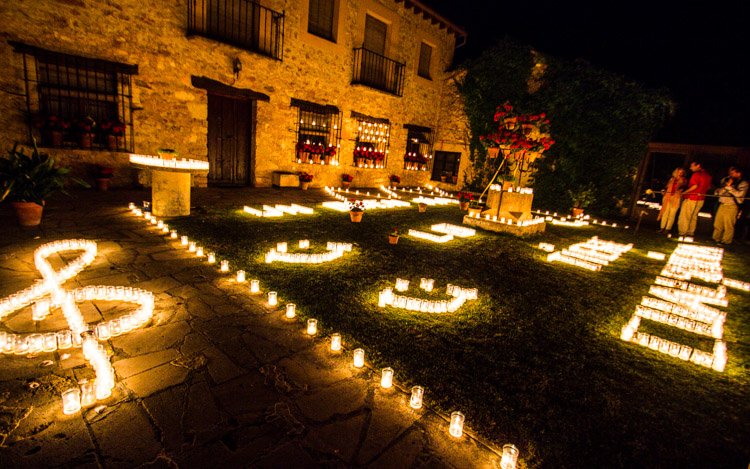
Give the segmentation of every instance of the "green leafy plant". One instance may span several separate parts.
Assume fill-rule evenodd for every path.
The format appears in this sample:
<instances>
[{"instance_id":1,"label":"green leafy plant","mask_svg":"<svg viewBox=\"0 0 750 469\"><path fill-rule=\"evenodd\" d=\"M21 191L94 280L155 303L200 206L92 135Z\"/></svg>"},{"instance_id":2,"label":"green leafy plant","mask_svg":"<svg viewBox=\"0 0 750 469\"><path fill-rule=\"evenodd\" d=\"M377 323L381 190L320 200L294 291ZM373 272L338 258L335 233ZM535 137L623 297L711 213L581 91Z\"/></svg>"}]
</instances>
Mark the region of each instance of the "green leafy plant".
<instances>
[{"instance_id":1,"label":"green leafy plant","mask_svg":"<svg viewBox=\"0 0 750 469\"><path fill-rule=\"evenodd\" d=\"M592 183L585 186L579 186L573 189L567 191L574 208L579 208L584 209L588 207L596 201L595 194L595 189Z\"/></svg>"},{"instance_id":2,"label":"green leafy plant","mask_svg":"<svg viewBox=\"0 0 750 469\"><path fill-rule=\"evenodd\" d=\"M389 234L389 236L397 237L399 236L399 232L397 227L394 227Z\"/></svg>"},{"instance_id":3,"label":"green leafy plant","mask_svg":"<svg viewBox=\"0 0 750 469\"><path fill-rule=\"evenodd\" d=\"M0 201L7 199L12 202L32 202L42 205L47 197L57 191L67 194L64 189L66 182L70 181L84 187L91 187L86 183L78 178L74 178L67 175L71 169L56 167L54 159L45 153L40 153L34 140L33 152L28 156L16 143L5 158L0 159Z\"/></svg>"}]
</instances>

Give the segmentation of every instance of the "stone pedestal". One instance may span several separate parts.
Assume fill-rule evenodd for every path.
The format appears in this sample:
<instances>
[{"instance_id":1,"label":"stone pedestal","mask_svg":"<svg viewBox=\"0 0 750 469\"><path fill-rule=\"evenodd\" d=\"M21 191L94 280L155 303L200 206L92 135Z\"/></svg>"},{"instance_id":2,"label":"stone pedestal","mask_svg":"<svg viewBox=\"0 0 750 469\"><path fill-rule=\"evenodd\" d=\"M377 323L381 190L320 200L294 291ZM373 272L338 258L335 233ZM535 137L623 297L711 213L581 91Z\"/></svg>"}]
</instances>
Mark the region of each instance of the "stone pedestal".
<instances>
[{"instance_id":1,"label":"stone pedestal","mask_svg":"<svg viewBox=\"0 0 750 469\"><path fill-rule=\"evenodd\" d=\"M277 171L272 172L272 185L275 187L299 187L300 183L298 174L289 172Z\"/></svg>"},{"instance_id":2,"label":"stone pedestal","mask_svg":"<svg viewBox=\"0 0 750 469\"><path fill-rule=\"evenodd\" d=\"M176 172L156 170L152 170L152 213L158 217L166 217L185 216L190 215L191 174L187 172Z\"/></svg>"},{"instance_id":3,"label":"stone pedestal","mask_svg":"<svg viewBox=\"0 0 750 469\"><path fill-rule=\"evenodd\" d=\"M526 225L518 226L520 225L504 222L494 221L491 219L471 217L467 215L463 219L463 224L490 231L506 233L521 237L525 237L544 232L546 228L546 223L542 222Z\"/></svg>"},{"instance_id":4,"label":"stone pedestal","mask_svg":"<svg viewBox=\"0 0 750 469\"><path fill-rule=\"evenodd\" d=\"M528 236L545 231L546 225L543 221L532 224L526 223L534 219L531 213L533 194L517 192L517 191L510 192L506 190L489 190L487 198L487 208L477 217L470 214L464 217L463 223L490 231L510 233L519 236Z\"/></svg>"}]
</instances>

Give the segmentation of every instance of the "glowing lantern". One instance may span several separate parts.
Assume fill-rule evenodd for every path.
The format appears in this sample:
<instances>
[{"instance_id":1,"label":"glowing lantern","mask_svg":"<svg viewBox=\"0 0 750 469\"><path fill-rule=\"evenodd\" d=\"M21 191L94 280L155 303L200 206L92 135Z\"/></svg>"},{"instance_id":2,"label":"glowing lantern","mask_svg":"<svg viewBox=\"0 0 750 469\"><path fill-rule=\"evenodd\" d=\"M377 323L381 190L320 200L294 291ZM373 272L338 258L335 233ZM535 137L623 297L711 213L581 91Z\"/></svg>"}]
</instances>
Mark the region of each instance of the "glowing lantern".
<instances>
[{"instance_id":1,"label":"glowing lantern","mask_svg":"<svg viewBox=\"0 0 750 469\"><path fill-rule=\"evenodd\" d=\"M393 384L393 374L394 372L392 368L388 367L382 369L381 376L381 380L380 384L383 389L391 388Z\"/></svg>"},{"instance_id":2,"label":"glowing lantern","mask_svg":"<svg viewBox=\"0 0 750 469\"><path fill-rule=\"evenodd\" d=\"M220 264L220 271L223 272L228 272L229 270L229 261L227 260L222 260Z\"/></svg>"},{"instance_id":3,"label":"glowing lantern","mask_svg":"<svg viewBox=\"0 0 750 469\"><path fill-rule=\"evenodd\" d=\"M418 409L422 408L423 402L424 388L420 386L413 386L411 390L411 394L409 404L411 408Z\"/></svg>"},{"instance_id":4,"label":"glowing lantern","mask_svg":"<svg viewBox=\"0 0 750 469\"><path fill-rule=\"evenodd\" d=\"M239 283L244 283L246 279L245 272L244 270L238 270L236 274L236 281Z\"/></svg>"},{"instance_id":5,"label":"glowing lantern","mask_svg":"<svg viewBox=\"0 0 750 469\"><path fill-rule=\"evenodd\" d=\"M331 351L340 351L342 347L342 339L340 334L338 333L334 333L331 337Z\"/></svg>"},{"instance_id":6,"label":"glowing lantern","mask_svg":"<svg viewBox=\"0 0 750 469\"><path fill-rule=\"evenodd\" d=\"M296 315L296 304L292 303L288 303L286 306L286 315L285 313L286 318L291 319L295 317Z\"/></svg>"},{"instance_id":7,"label":"glowing lantern","mask_svg":"<svg viewBox=\"0 0 750 469\"><path fill-rule=\"evenodd\" d=\"M272 306L276 306L277 304L277 292L273 291L269 291L271 292L268 292L268 305Z\"/></svg>"},{"instance_id":8,"label":"glowing lantern","mask_svg":"<svg viewBox=\"0 0 750 469\"><path fill-rule=\"evenodd\" d=\"M365 356L365 352L362 348L358 348L354 350L353 355L353 362L354 366L358 368L362 368L364 366Z\"/></svg>"},{"instance_id":9,"label":"glowing lantern","mask_svg":"<svg viewBox=\"0 0 750 469\"><path fill-rule=\"evenodd\" d=\"M250 293L255 294L259 293L260 291L259 284L259 280L255 279L252 279L250 283Z\"/></svg>"},{"instance_id":10,"label":"glowing lantern","mask_svg":"<svg viewBox=\"0 0 750 469\"><path fill-rule=\"evenodd\" d=\"M70 388L63 392L62 391L63 411L64 415L69 415L74 414L80 411L81 407L80 398L80 390L77 388Z\"/></svg>"},{"instance_id":11,"label":"glowing lantern","mask_svg":"<svg viewBox=\"0 0 750 469\"><path fill-rule=\"evenodd\" d=\"M312 336L317 334L317 320L315 319L308 319L307 324L307 331L306 329L307 334Z\"/></svg>"},{"instance_id":12,"label":"glowing lantern","mask_svg":"<svg viewBox=\"0 0 750 469\"><path fill-rule=\"evenodd\" d=\"M465 417L461 412L456 411L451 414L449 430L450 435L454 437L459 438L462 436Z\"/></svg>"},{"instance_id":13,"label":"glowing lantern","mask_svg":"<svg viewBox=\"0 0 750 469\"><path fill-rule=\"evenodd\" d=\"M500 465L501 469L515 469L516 467L518 456L519 451L513 444L507 444L503 446L502 452L502 456Z\"/></svg>"}]
</instances>

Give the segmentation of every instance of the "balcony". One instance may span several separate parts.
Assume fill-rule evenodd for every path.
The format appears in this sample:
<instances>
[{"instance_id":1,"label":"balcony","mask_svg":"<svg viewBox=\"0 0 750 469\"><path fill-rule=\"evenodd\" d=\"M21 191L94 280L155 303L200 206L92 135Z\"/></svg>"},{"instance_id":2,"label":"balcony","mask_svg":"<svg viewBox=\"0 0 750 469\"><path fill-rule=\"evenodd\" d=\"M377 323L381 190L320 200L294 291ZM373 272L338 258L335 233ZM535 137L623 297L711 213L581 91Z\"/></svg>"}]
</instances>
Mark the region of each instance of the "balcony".
<instances>
[{"instance_id":1,"label":"balcony","mask_svg":"<svg viewBox=\"0 0 750 469\"><path fill-rule=\"evenodd\" d=\"M226 43L279 60L282 59L284 28L284 14L270 9L250 0L188 0L188 35L198 35Z\"/></svg>"},{"instance_id":2,"label":"balcony","mask_svg":"<svg viewBox=\"0 0 750 469\"><path fill-rule=\"evenodd\" d=\"M404 70L406 65L364 48L354 48L354 64L352 84L361 84L389 93L399 96L403 96Z\"/></svg>"}]
</instances>

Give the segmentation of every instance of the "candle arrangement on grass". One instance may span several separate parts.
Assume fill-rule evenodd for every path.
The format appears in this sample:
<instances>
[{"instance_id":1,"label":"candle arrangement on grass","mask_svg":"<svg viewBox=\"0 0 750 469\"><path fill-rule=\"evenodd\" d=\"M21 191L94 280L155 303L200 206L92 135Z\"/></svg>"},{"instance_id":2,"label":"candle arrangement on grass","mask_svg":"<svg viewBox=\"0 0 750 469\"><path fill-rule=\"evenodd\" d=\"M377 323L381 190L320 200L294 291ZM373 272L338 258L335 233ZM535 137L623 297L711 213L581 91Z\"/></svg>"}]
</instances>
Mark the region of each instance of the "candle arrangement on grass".
<instances>
[{"instance_id":1,"label":"candle arrangement on grass","mask_svg":"<svg viewBox=\"0 0 750 469\"><path fill-rule=\"evenodd\" d=\"M434 300L411 297L403 295L394 294L392 288L388 287L379 292L379 296L378 307L384 307L389 306L414 311L433 313L455 312L459 308L468 300L477 300L477 288L463 288L449 283L446 288L446 294L452 298L448 300ZM420 288L426 291L432 291L434 283L433 279L424 278L420 280ZM405 291L408 289L409 281L404 279L397 279L395 287L396 291Z\"/></svg>"},{"instance_id":2,"label":"candle arrangement on grass","mask_svg":"<svg viewBox=\"0 0 750 469\"><path fill-rule=\"evenodd\" d=\"M341 257L347 252L351 252L353 244L349 243L327 242L326 247L326 252L322 253L293 253L287 252L288 245L285 241L284 243L277 243L276 247L269 250L265 255L265 263L281 262L305 264L318 264L332 261ZM309 249L310 245L309 240L301 240L308 242L304 243L300 242L300 246L304 245L308 247L300 249Z\"/></svg>"}]
</instances>

